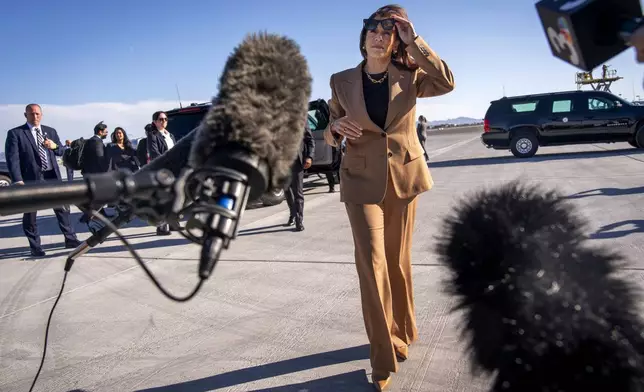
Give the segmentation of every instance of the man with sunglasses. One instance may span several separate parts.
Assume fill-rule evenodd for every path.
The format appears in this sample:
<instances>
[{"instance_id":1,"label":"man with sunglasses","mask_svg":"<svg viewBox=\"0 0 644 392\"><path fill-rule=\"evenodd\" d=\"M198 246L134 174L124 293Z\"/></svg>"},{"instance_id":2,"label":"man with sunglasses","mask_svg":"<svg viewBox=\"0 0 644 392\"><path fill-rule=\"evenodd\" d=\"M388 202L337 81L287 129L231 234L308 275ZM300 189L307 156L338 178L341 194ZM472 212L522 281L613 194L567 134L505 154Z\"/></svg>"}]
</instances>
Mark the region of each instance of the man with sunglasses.
<instances>
[{"instance_id":1,"label":"man with sunglasses","mask_svg":"<svg viewBox=\"0 0 644 392\"><path fill-rule=\"evenodd\" d=\"M167 130L168 118L166 113L162 111L156 111L152 117L152 124L146 127L146 129L150 129L146 141L150 160L153 160L160 156L170 149L174 147L176 141L171 133ZM157 235L170 235L170 230L169 226L166 222L157 226Z\"/></svg>"}]
</instances>

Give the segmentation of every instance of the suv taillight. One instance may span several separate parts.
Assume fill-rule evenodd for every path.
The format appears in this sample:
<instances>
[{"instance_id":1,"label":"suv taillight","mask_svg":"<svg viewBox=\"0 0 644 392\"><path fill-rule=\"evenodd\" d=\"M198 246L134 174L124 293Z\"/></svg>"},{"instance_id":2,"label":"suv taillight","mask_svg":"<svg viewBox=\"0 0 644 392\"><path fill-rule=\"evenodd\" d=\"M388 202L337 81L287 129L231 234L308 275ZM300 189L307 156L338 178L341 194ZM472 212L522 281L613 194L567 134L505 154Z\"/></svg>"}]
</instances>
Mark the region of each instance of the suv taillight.
<instances>
[{"instance_id":1,"label":"suv taillight","mask_svg":"<svg viewBox=\"0 0 644 392\"><path fill-rule=\"evenodd\" d=\"M490 124L488 119L486 119L488 118L484 119L484 132L489 132L490 130Z\"/></svg>"}]
</instances>

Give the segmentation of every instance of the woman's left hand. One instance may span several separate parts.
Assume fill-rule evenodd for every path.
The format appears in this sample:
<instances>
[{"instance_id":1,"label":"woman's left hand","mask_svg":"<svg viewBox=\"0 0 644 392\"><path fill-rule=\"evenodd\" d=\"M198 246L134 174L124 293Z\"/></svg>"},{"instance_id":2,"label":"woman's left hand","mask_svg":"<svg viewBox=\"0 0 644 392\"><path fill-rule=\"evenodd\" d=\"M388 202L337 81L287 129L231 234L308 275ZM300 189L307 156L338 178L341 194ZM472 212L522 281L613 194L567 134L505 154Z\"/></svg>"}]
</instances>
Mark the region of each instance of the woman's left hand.
<instances>
[{"instance_id":1,"label":"woman's left hand","mask_svg":"<svg viewBox=\"0 0 644 392\"><path fill-rule=\"evenodd\" d=\"M411 44L416 36L416 33L412 23L406 19L396 15L392 15L392 18L396 20L396 25L400 39L407 45Z\"/></svg>"}]
</instances>

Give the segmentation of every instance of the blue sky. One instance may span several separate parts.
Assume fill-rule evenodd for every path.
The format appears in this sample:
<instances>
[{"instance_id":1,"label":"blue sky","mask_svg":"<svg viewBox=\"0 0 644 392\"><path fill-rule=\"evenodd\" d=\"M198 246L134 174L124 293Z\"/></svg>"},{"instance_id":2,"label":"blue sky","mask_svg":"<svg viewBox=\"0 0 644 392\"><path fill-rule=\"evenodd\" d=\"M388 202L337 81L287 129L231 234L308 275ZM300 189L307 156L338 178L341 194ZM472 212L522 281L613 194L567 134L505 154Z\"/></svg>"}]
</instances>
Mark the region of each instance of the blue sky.
<instances>
[{"instance_id":1,"label":"blue sky","mask_svg":"<svg viewBox=\"0 0 644 392\"><path fill-rule=\"evenodd\" d=\"M357 42L362 20L385 2L368 0L327 0L323 2L267 1L256 0L183 2L159 0L92 2L72 0L57 2L38 0L21 3L14 0L3 4L0 20L0 47L2 51L2 66L0 74L0 141L4 140L5 130L21 123L24 104L33 101L43 104L44 123L55 127L66 137L77 137L91 132L92 125L103 119L110 126L125 125L138 137L153 110L178 107L175 82L179 87L183 102L208 100L216 93L218 79L227 56L247 33L264 30L289 36L300 44L314 78L313 98L330 98L329 78L332 73L354 66L360 61ZM403 2L417 31L451 67L455 76L456 90L449 95L420 101L419 112L430 119L444 119L460 115L482 118L490 100L501 97L505 86L506 95L573 89L576 69L551 55L532 0L412 0ZM635 63L632 51L627 51L609 62L626 78L614 85L613 92L632 100L633 93L642 95L643 68Z\"/></svg>"}]
</instances>

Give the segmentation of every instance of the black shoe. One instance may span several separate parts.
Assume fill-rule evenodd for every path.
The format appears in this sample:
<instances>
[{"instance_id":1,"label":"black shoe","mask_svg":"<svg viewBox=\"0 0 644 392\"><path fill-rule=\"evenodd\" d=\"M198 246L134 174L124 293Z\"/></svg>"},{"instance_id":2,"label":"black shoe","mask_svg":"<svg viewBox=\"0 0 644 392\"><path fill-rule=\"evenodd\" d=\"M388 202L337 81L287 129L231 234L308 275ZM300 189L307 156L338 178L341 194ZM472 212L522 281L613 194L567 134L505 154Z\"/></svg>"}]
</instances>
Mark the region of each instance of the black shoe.
<instances>
[{"instance_id":1,"label":"black shoe","mask_svg":"<svg viewBox=\"0 0 644 392\"><path fill-rule=\"evenodd\" d=\"M68 240L70 241L65 241L65 248L72 249L73 249L79 246L82 243L78 240Z\"/></svg>"},{"instance_id":2,"label":"black shoe","mask_svg":"<svg viewBox=\"0 0 644 392\"><path fill-rule=\"evenodd\" d=\"M334 193L335 192L335 188L329 188L328 194L329 193Z\"/></svg>"},{"instance_id":3,"label":"black shoe","mask_svg":"<svg viewBox=\"0 0 644 392\"><path fill-rule=\"evenodd\" d=\"M295 222L295 218L294 216L290 216L286 224L288 226L292 226Z\"/></svg>"},{"instance_id":4,"label":"black shoe","mask_svg":"<svg viewBox=\"0 0 644 392\"><path fill-rule=\"evenodd\" d=\"M295 231L299 232L304 231L305 228L304 227L302 222L296 222L296 224Z\"/></svg>"},{"instance_id":5,"label":"black shoe","mask_svg":"<svg viewBox=\"0 0 644 392\"><path fill-rule=\"evenodd\" d=\"M159 236L164 236L171 235L171 234L170 230L167 229L157 228L156 235Z\"/></svg>"},{"instance_id":6,"label":"black shoe","mask_svg":"<svg viewBox=\"0 0 644 392\"><path fill-rule=\"evenodd\" d=\"M46 253L41 249L31 249L31 256L36 257L42 257L46 256Z\"/></svg>"}]
</instances>

